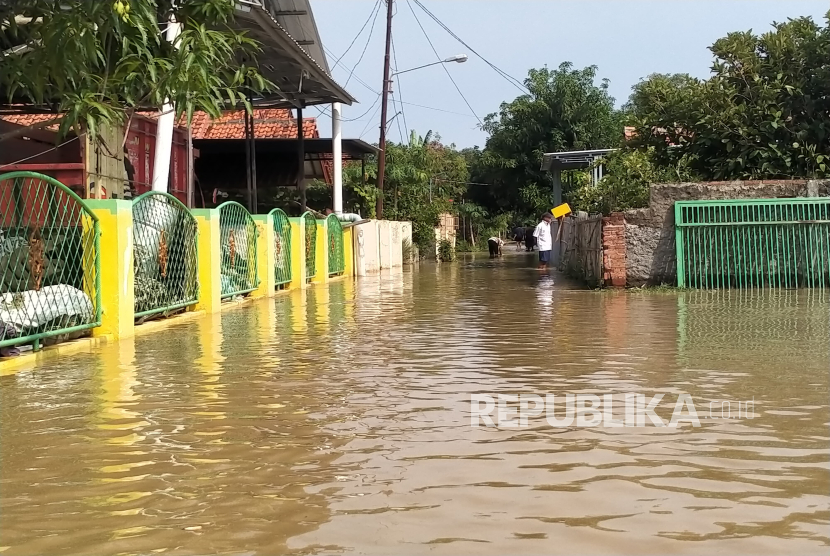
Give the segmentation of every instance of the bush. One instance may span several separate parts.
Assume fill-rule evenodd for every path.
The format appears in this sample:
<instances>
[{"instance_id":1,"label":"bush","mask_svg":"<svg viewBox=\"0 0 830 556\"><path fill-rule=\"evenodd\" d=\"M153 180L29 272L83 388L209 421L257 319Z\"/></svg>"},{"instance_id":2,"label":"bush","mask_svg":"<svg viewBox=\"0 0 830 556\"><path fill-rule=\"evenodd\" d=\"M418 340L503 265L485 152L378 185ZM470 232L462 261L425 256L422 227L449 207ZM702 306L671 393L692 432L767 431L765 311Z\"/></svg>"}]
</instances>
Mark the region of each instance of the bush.
<instances>
[{"instance_id":1,"label":"bush","mask_svg":"<svg viewBox=\"0 0 830 556\"><path fill-rule=\"evenodd\" d=\"M438 245L438 252L439 260L446 262L453 261L455 258L455 249L450 241L446 239L442 239Z\"/></svg>"}]
</instances>

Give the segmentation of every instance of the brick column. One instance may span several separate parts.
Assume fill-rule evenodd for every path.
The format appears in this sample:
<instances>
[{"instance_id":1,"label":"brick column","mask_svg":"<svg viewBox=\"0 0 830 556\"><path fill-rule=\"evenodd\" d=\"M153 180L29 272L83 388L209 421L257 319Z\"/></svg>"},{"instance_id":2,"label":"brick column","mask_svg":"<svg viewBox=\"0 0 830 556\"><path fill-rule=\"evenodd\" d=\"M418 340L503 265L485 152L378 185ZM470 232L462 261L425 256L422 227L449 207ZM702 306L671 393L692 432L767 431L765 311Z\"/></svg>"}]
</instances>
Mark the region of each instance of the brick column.
<instances>
[{"instance_id":1,"label":"brick column","mask_svg":"<svg viewBox=\"0 0 830 556\"><path fill-rule=\"evenodd\" d=\"M624 213L617 212L603 218L602 225L603 273L604 287L625 287L627 278L626 273L626 255L625 224Z\"/></svg>"}]
</instances>

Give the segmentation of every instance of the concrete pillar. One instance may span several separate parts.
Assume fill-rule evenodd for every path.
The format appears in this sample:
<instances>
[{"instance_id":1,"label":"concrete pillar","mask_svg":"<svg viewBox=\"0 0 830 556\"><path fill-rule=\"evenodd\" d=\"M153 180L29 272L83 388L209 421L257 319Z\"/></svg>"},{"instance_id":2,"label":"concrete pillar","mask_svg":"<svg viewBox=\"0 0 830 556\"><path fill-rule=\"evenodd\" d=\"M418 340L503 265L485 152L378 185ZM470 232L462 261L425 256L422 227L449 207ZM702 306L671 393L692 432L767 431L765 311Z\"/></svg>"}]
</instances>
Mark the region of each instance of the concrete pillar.
<instances>
[{"instance_id":1,"label":"concrete pillar","mask_svg":"<svg viewBox=\"0 0 830 556\"><path fill-rule=\"evenodd\" d=\"M287 289L300 289L305 288L307 279L305 261L305 227L303 218L296 217L289 219L291 230L291 248L290 253L291 275L291 282L287 285Z\"/></svg>"},{"instance_id":2,"label":"concrete pillar","mask_svg":"<svg viewBox=\"0 0 830 556\"><path fill-rule=\"evenodd\" d=\"M332 123L333 167L333 209L336 214L342 214L343 210L342 195L342 141L341 122L342 116L340 103L332 103Z\"/></svg>"},{"instance_id":3,"label":"concrete pillar","mask_svg":"<svg viewBox=\"0 0 830 556\"><path fill-rule=\"evenodd\" d=\"M168 183L171 159L173 132L175 124L175 107L168 99L163 106L162 111L157 121L154 163L152 181L152 191L168 192L169 187ZM167 41L176 45L182 30L182 24L176 21L175 17L170 16L165 34Z\"/></svg>"},{"instance_id":4,"label":"concrete pillar","mask_svg":"<svg viewBox=\"0 0 830 556\"><path fill-rule=\"evenodd\" d=\"M401 267L403 263L402 256L402 243L401 222L393 221L390 224L391 234L390 251L391 267Z\"/></svg>"},{"instance_id":5,"label":"concrete pillar","mask_svg":"<svg viewBox=\"0 0 830 556\"><path fill-rule=\"evenodd\" d=\"M326 220L317 220L317 239L315 247L315 275L312 279L312 283L326 283L329 279L329 267L328 263L329 243Z\"/></svg>"},{"instance_id":6,"label":"concrete pillar","mask_svg":"<svg viewBox=\"0 0 830 556\"><path fill-rule=\"evenodd\" d=\"M380 270L392 268L392 253L391 248L392 238L390 221L381 220L377 221L379 253L379 266Z\"/></svg>"},{"instance_id":7,"label":"concrete pillar","mask_svg":"<svg viewBox=\"0 0 830 556\"><path fill-rule=\"evenodd\" d=\"M253 298L264 297L274 297L276 286L275 265L276 267L275 240L275 234L272 215L252 215L257 227L258 236L257 243L257 271L259 279L259 284L256 290L251 294Z\"/></svg>"},{"instance_id":8,"label":"concrete pillar","mask_svg":"<svg viewBox=\"0 0 830 556\"><path fill-rule=\"evenodd\" d=\"M350 227L343 230L343 238L344 276L355 277L355 264L354 241L354 235L355 227Z\"/></svg>"},{"instance_id":9,"label":"concrete pillar","mask_svg":"<svg viewBox=\"0 0 830 556\"><path fill-rule=\"evenodd\" d=\"M194 209L192 212L197 222L198 230L198 260L199 300L195 308L209 313L218 312L221 306L221 276L220 215L217 209Z\"/></svg>"},{"instance_id":10,"label":"concrete pillar","mask_svg":"<svg viewBox=\"0 0 830 556\"><path fill-rule=\"evenodd\" d=\"M100 275L100 298L102 314L101 326L93 329L93 336L111 336L115 339L126 338L134 335L134 287L132 202L123 200L86 200L86 204L98 218L100 229L99 257L101 262Z\"/></svg>"}]
</instances>

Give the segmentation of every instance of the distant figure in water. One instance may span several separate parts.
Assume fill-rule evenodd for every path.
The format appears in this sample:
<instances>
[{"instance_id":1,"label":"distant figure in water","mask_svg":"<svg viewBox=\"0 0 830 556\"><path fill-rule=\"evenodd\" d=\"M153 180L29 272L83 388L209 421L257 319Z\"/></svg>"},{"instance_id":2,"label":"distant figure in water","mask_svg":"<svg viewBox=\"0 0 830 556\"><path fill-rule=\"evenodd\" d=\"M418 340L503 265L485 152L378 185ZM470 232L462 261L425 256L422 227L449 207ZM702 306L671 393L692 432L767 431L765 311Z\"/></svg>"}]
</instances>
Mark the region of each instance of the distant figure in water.
<instances>
[{"instance_id":1,"label":"distant figure in water","mask_svg":"<svg viewBox=\"0 0 830 556\"><path fill-rule=\"evenodd\" d=\"M525 237L525 227L517 227L513 229L513 239L516 243L516 251L520 250L524 241Z\"/></svg>"},{"instance_id":2,"label":"distant figure in water","mask_svg":"<svg viewBox=\"0 0 830 556\"><path fill-rule=\"evenodd\" d=\"M553 242L551 233L550 224L552 220L552 215L549 211L542 215L540 222L535 229L533 235L537 240L539 251L539 262L538 269L547 269L550 262Z\"/></svg>"},{"instance_id":3,"label":"distant figure in water","mask_svg":"<svg viewBox=\"0 0 830 556\"><path fill-rule=\"evenodd\" d=\"M502 246L504 245L504 241L498 237L492 237L488 239L488 245L490 258L502 257Z\"/></svg>"},{"instance_id":4,"label":"distant figure in water","mask_svg":"<svg viewBox=\"0 0 830 556\"><path fill-rule=\"evenodd\" d=\"M525 244L527 252L531 252L536 244L536 239L534 236L535 227L529 227L525 228L524 237Z\"/></svg>"}]
</instances>

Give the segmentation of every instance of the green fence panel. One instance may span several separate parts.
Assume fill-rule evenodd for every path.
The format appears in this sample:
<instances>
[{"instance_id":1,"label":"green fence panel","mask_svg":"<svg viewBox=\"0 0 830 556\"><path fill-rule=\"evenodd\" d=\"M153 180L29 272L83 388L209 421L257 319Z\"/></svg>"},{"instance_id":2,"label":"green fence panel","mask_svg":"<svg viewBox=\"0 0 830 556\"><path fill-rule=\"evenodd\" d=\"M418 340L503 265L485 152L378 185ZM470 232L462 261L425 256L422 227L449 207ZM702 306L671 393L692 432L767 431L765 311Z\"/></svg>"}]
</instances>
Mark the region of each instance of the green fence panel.
<instances>
[{"instance_id":1,"label":"green fence panel","mask_svg":"<svg viewBox=\"0 0 830 556\"><path fill-rule=\"evenodd\" d=\"M135 318L168 312L195 304L198 300L197 257L197 223L187 207L174 197L166 193L150 191L134 199L132 210L134 225Z\"/></svg>"},{"instance_id":2,"label":"green fence panel","mask_svg":"<svg viewBox=\"0 0 830 556\"><path fill-rule=\"evenodd\" d=\"M339 275L344 273L345 269L344 248L343 230L341 222L336 215L332 214L326 218L327 222L328 238L328 256L329 276Z\"/></svg>"},{"instance_id":3,"label":"green fence panel","mask_svg":"<svg viewBox=\"0 0 830 556\"><path fill-rule=\"evenodd\" d=\"M0 175L0 347L7 349L11 346L32 343L37 350L44 338L55 337L62 340L101 325L100 274L100 228L98 219L75 193L53 178L33 172L14 172Z\"/></svg>"},{"instance_id":4,"label":"green fence panel","mask_svg":"<svg viewBox=\"0 0 830 556\"><path fill-rule=\"evenodd\" d=\"M256 289L259 283L257 271L257 230L255 222L249 212L240 203L229 201L219 205L217 209L220 215L221 271L221 297L225 298L248 293Z\"/></svg>"},{"instance_id":5,"label":"green fence panel","mask_svg":"<svg viewBox=\"0 0 830 556\"><path fill-rule=\"evenodd\" d=\"M675 203L676 241L678 285L682 287L719 289L724 288L824 288L830 286L830 198L800 198L796 199L773 199L706 201L684 201Z\"/></svg>"},{"instance_id":6,"label":"green fence panel","mask_svg":"<svg viewBox=\"0 0 830 556\"><path fill-rule=\"evenodd\" d=\"M301 215L305 225L305 249L306 279L309 281L316 276L316 265L315 261L316 255L317 227L316 218L310 212L306 212Z\"/></svg>"},{"instance_id":7,"label":"green fence panel","mask_svg":"<svg viewBox=\"0 0 830 556\"><path fill-rule=\"evenodd\" d=\"M292 278L291 267L291 245L292 239L291 230L291 226L286 213L280 209L274 209L269 213L272 217L275 235L274 244L275 268L275 283L277 286L286 284L291 282Z\"/></svg>"}]
</instances>

